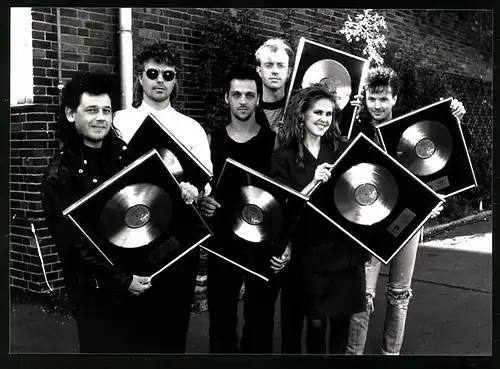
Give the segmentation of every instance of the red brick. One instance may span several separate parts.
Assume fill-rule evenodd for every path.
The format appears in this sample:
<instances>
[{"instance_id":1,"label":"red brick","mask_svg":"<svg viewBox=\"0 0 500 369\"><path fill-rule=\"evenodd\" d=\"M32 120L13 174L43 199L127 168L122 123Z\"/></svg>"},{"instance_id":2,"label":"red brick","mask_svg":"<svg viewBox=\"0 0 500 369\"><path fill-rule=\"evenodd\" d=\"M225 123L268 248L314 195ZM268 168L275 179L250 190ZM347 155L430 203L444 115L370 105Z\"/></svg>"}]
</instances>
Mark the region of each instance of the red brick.
<instances>
[{"instance_id":1,"label":"red brick","mask_svg":"<svg viewBox=\"0 0 500 369\"><path fill-rule=\"evenodd\" d=\"M84 23L84 27L93 30L100 30L102 31L106 29L107 28L105 24L97 22L89 21L85 21Z\"/></svg>"},{"instance_id":2,"label":"red brick","mask_svg":"<svg viewBox=\"0 0 500 369\"><path fill-rule=\"evenodd\" d=\"M69 43L75 45L83 45L84 43L83 38L79 36L76 36L76 28L75 31L75 35L67 35L63 34L61 37L61 42L64 43Z\"/></svg>"},{"instance_id":3,"label":"red brick","mask_svg":"<svg viewBox=\"0 0 500 369\"><path fill-rule=\"evenodd\" d=\"M56 26L49 23L46 23L37 21L33 21L32 24L33 30L44 31L52 32L56 32Z\"/></svg>"},{"instance_id":4,"label":"red brick","mask_svg":"<svg viewBox=\"0 0 500 369\"><path fill-rule=\"evenodd\" d=\"M61 17L61 25L70 26L78 28L80 28L84 27L84 21L81 19L77 18Z\"/></svg>"},{"instance_id":5,"label":"red brick","mask_svg":"<svg viewBox=\"0 0 500 369\"><path fill-rule=\"evenodd\" d=\"M57 41L57 33L53 32L55 33L49 32L45 32L45 39L48 41Z\"/></svg>"},{"instance_id":6,"label":"red brick","mask_svg":"<svg viewBox=\"0 0 500 369\"><path fill-rule=\"evenodd\" d=\"M164 26L160 24L149 22L144 22L144 28L158 31L162 31L164 30Z\"/></svg>"},{"instance_id":7,"label":"red brick","mask_svg":"<svg viewBox=\"0 0 500 369\"><path fill-rule=\"evenodd\" d=\"M46 59L34 58L33 59L33 66L36 67L50 67L51 65L51 61Z\"/></svg>"},{"instance_id":8,"label":"red brick","mask_svg":"<svg viewBox=\"0 0 500 369\"><path fill-rule=\"evenodd\" d=\"M109 15L102 14L91 12L89 15L90 20L107 24L111 24L113 21L113 17Z\"/></svg>"},{"instance_id":9,"label":"red brick","mask_svg":"<svg viewBox=\"0 0 500 369\"><path fill-rule=\"evenodd\" d=\"M86 20L89 19L89 12L84 10L77 10L77 18L80 19Z\"/></svg>"},{"instance_id":10,"label":"red brick","mask_svg":"<svg viewBox=\"0 0 500 369\"><path fill-rule=\"evenodd\" d=\"M79 28L77 32L78 35L80 36L89 37L90 32L89 31L88 29L83 28Z\"/></svg>"},{"instance_id":11,"label":"red brick","mask_svg":"<svg viewBox=\"0 0 500 369\"><path fill-rule=\"evenodd\" d=\"M52 102L52 97L48 96L38 96L36 95L33 97L34 103L41 104L51 104Z\"/></svg>"},{"instance_id":12,"label":"red brick","mask_svg":"<svg viewBox=\"0 0 500 369\"><path fill-rule=\"evenodd\" d=\"M37 86L52 86L53 80L52 78L38 77L34 77L33 80L34 85Z\"/></svg>"},{"instance_id":13,"label":"red brick","mask_svg":"<svg viewBox=\"0 0 500 369\"><path fill-rule=\"evenodd\" d=\"M67 26L62 25L61 28L61 34L64 35L76 35L77 33L77 28L73 27Z\"/></svg>"},{"instance_id":14,"label":"red brick","mask_svg":"<svg viewBox=\"0 0 500 369\"><path fill-rule=\"evenodd\" d=\"M55 23L57 22L57 18L56 15L49 14L45 14L44 19L45 22L51 23Z\"/></svg>"},{"instance_id":15,"label":"red brick","mask_svg":"<svg viewBox=\"0 0 500 369\"><path fill-rule=\"evenodd\" d=\"M70 17L74 18L77 16L77 12L76 9L66 8L60 8L60 13L61 17Z\"/></svg>"}]
</instances>

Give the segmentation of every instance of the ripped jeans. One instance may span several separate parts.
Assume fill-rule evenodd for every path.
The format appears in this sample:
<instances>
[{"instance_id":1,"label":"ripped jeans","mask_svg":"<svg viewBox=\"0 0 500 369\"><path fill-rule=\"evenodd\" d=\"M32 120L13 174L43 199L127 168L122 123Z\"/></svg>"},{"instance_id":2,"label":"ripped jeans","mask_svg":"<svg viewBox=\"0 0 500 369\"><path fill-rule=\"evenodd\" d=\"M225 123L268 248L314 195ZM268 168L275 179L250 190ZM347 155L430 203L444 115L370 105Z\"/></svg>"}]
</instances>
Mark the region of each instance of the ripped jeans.
<instances>
[{"instance_id":1,"label":"ripped jeans","mask_svg":"<svg viewBox=\"0 0 500 369\"><path fill-rule=\"evenodd\" d=\"M386 289L387 305L384 324L382 354L389 355L399 355L403 341L407 312L410 299L412 297L411 284L417 252L419 242L422 230L417 232L389 263L389 280ZM367 303L366 310L351 316L349 328L349 337L346 352L347 355L363 355L368 330L370 315L374 309L373 305L381 263L377 258L374 257L366 263L366 291Z\"/></svg>"}]
</instances>

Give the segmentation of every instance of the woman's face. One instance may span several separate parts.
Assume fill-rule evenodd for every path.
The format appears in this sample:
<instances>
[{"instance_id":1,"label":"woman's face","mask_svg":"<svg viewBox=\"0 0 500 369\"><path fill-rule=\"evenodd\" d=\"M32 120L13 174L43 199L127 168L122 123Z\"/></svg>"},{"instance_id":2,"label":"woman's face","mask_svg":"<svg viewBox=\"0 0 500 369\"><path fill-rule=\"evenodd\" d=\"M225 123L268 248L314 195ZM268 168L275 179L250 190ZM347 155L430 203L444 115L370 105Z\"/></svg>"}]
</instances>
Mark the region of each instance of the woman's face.
<instances>
[{"instance_id":1,"label":"woman's face","mask_svg":"<svg viewBox=\"0 0 500 369\"><path fill-rule=\"evenodd\" d=\"M305 111L304 116L305 136L311 135L315 137L322 137L326 133L330 126L332 122L333 112L333 103L331 100L324 98L326 99L320 99L314 102L310 108Z\"/></svg>"}]
</instances>

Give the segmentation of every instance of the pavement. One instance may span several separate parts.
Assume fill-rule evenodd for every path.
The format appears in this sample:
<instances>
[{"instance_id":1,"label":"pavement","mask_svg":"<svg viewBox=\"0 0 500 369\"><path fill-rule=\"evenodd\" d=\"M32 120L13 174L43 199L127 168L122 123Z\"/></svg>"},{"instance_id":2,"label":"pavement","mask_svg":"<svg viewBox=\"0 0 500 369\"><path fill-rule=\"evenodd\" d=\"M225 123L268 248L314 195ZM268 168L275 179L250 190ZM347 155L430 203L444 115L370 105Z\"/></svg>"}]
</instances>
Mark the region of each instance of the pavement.
<instances>
[{"instance_id":1,"label":"pavement","mask_svg":"<svg viewBox=\"0 0 500 369\"><path fill-rule=\"evenodd\" d=\"M474 223L462 224L426 239L419 249L412 286L413 296L408 313L405 337L401 355L462 355L487 356L492 355L492 226L490 219L480 219ZM13 300L11 301L10 328L10 354L29 353L78 353L75 321L63 311L38 304ZM387 283L387 268L383 266L377 288L377 295L375 301L375 311L370 322L365 354L379 354L382 346L382 335L385 306L385 287ZM188 334L187 353L198 354L208 353L208 312L200 312L192 315ZM280 339L279 298L276 312L274 353L279 353ZM242 307L240 303L238 314L242 315Z\"/></svg>"}]
</instances>

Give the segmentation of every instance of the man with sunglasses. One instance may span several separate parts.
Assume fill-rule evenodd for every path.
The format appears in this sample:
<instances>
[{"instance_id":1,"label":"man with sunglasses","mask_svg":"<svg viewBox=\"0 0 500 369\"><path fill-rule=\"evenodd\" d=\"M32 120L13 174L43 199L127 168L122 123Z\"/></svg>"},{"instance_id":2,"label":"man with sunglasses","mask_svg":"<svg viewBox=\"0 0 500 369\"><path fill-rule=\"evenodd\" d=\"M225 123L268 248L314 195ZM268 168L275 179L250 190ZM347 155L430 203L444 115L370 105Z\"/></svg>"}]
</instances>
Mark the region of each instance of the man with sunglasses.
<instances>
[{"instance_id":1,"label":"man with sunglasses","mask_svg":"<svg viewBox=\"0 0 500 369\"><path fill-rule=\"evenodd\" d=\"M120 132L124 142L129 142L148 114L152 114L189 150L193 153L208 170L213 171L210 153L210 149L206 133L199 123L174 109L172 105L178 93L178 73L182 66L180 54L173 46L163 42L156 42L145 47L136 59L136 70L138 77L136 84L136 96L139 101L135 101L135 107L116 112L114 123ZM196 248L171 266L155 279L154 286L147 292L151 301L155 300L154 308L148 305L153 311L144 311L143 314L154 314L155 320L154 337L149 337L148 342L152 338L156 341L154 349L149 352L164 352L179 353L185 351L190 314L199 262L199 249ZM187 190L183 195L186 200L198 198L198 192L195 187L187 184ZM211 187L207 185L203 192L208 195Z\"/></svg>"}]
</instances>

